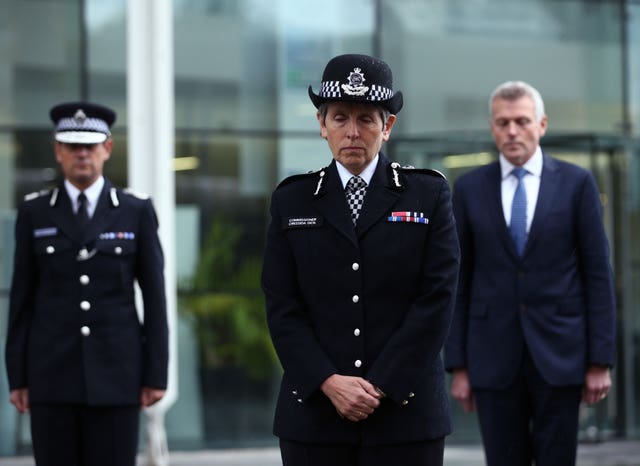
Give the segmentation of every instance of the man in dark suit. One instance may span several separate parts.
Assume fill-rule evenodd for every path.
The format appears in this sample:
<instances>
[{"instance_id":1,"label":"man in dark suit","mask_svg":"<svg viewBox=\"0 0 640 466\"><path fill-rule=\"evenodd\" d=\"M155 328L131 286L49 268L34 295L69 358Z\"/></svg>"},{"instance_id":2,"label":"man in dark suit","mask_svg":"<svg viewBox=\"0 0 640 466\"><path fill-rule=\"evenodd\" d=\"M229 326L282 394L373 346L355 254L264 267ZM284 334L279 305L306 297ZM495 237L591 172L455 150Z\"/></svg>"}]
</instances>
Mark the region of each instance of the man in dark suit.
<instances>
[{"instance_id":1,"label":"man in dark suit","mask_svg":"<svg viewBox=\"0 0 640 466\"><path fill-rule=\"evenodd\" d=\"M462 257L457 301L452 326L445 350L445 367L453 372L451 392L467 412L477 407L488 466L548 465L575 465L579 405L581 400L592 405L605 397L611 385L610 368L614 362L615 332L615 306L608 244L603 225L599 193L591 173L574 165L557 160L542 152L539 142L548 128L542 99L537 90L524 82L506 82L495 90L490 99L492 136L500 153L499 161L479 168L460 177L455 184L453 201Z\"/></svg>"},{"instance_id":2,"label":"man in dark suit","mask_svg":"<svg viewBox=\"0 0 640 466\"><path fill-rule=\"evenodd\" d=\"M341 55L330 60L324 71L319 94L308 92L316 108L322 137L326 138L334 160L324 170L285 179L274 192L271 205L271 220L265 254L262 283L266 298L268 325L284 371L273 428L279 438L284 466L333 466L378 465L429 466L442 464L444 437L451 432L449 410L440 355L452 313L459 261L459 253L447 181L437 171L403 168L379 152L383 141L387 141L402 104L402 93L392 91L392 74L386 62L364 55Z\"/></svg>"},{"instance_id":3,"label":"man in dark suit","mask_svg":"<svg viewBox=\"0 0 640 466\"><path fill-rule=\"evenodd\" d=\"M34 456L38 466L135 466L140 407L150 406L163 396L167 381L168 344L162 250L158 239L156 215L150 199L114 187L103 175L103 165L109 159L113 145L109 129L117 117L111 109L95 104L80 102L57 105L49 112L55 127L55 154L65 180L54 189L27 195L19 210L15 228L16 246L6 350L6 362L10 387L10 400L20 412L30 412ZM139 282L144 302L143 323L139 321L135 306L134 281Z\"/></svg>"}]
</instances>

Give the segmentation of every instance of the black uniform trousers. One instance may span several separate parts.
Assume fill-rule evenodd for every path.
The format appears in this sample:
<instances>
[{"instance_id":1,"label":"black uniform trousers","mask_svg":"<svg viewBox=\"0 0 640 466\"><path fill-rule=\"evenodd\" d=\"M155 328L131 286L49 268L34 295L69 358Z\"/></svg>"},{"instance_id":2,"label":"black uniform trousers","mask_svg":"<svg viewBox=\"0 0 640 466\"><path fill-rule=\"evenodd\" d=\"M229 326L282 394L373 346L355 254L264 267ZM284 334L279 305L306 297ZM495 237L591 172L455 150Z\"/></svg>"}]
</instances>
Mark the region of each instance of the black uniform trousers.
<instances>
[{"instance_id":1,"label":"black uniform trousers","mask_svg":"<svg viewBox=\"0 0 640 466\"><path fill-rule=\"evenodd\" d=\"M108 407L95 407L71 404L35 404L30 406L32 435L34 455L37 466L135 466L138 442L140 407L135 405Z\"/></svg>"},{"instance_id":2,"label":"black uniform trousers","mask_svg":"<svg viewBox=\"0 0 640 466\"><path fill-rule=\"evenodd\" d=\"M506 389L474 389L485 453L488 466L531 466L535 460L536 466L575 466L576 459L579 407L582 394L582 386L550 386L542 377L536 367L528 351L525 348L521 369L514 383Z\"/></svg>"},{"instance_id":3,"label":"black uniform trousers","mask_svg":"<svg viewBox=\"0 0 640 466\"><path fill-rule=\"evenodd\" d=\"M283 466L390 466L394 465L403 466L443 466L444 438L440 438L422 442L394 445L379 445L369 446L312 444L295 442L281 439L280 444Z\"/></svg>"}]
</instances>

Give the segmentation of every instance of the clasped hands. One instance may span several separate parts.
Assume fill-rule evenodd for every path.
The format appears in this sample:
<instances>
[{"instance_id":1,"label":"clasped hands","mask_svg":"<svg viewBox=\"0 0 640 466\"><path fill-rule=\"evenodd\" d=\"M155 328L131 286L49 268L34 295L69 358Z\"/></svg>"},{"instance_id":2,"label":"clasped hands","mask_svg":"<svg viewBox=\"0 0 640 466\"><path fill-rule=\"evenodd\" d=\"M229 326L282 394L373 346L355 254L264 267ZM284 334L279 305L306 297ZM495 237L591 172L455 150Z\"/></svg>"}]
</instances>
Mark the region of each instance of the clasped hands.
<instances>
[{"instance_id":1,"label":"clasped hands","mask_svg":"<svg viewBox=\"0 0 640 466\"><path fill-rule=\"evenodd\" d=\"M380 401L385 395L372 384L363 378L354 376L345 376L334 374L325 380L321 386L321 390L330 400L340 416L354 422L358 422L367 419L375 410L380 405Z\"/></svg>"}]
</instances>

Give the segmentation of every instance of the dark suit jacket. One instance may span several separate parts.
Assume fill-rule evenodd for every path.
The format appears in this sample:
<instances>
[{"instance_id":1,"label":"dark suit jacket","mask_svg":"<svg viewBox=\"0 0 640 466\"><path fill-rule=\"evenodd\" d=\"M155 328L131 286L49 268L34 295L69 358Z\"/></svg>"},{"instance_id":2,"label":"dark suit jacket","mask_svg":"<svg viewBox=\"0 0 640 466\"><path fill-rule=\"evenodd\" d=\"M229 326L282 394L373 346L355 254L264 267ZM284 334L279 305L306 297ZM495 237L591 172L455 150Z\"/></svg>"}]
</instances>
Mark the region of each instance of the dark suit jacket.
<instances>
[{"instance_id":1,"label":"dark suit jacket","mask_svg":"<svg viewBox=\"0 0 640 466\"><path fill-rule=\"evenodd\" d=\"M274 191L271 207L272 217L265 254L262 285L266 296L268 322L274 344L285 370L275 416L274 434L287 439L308 442L332 443L393 444L442 437L450 432L450 417L440 352L450 322L459 262L459 253L450 201L450 190L446 180L435 172L397 168L397 184L389 160L381 155L367 192L357 227L353 226L342 185L334 162L323 171L287 179ZM365 377L387 394L377 411L364 422L354 423L340 418L330 401L318 388L333 373ZM430 223L426 224L387 221L393 211L422 212Z\"/></svg>"},{"instance_id":2,"label":"dark suit jacket","mask_svg":"<svg viewBox=\"0 0 640 466\"><path fill-rule=\"evenodd\" d=\"M543 377L551 385L582 385L588 364L612 365L614 361L615 331L615 306L608 244L603 225L600 198L593 176L586 170L545 155L536 209L522 259L518 257L504 218L501 200L501 174L498 162L481 167L459 178L454 187L454 206L462 257L457 301L452 326L445 350L447 369L468 368L472 386L479 388L504 388L512 382L519 368L525 344Z\"/></svg>"},{"instance_id":3,"label":"dark suit jacket","mask_svg":"<svg viewBox=\"0 0 640 466\"><path fill-rule=\"evenodd\" d=\"M151 201L117 189L107 179L94 214L84 235L79 233L69 198L63 184L51 191L28 196L19 209L15 230L16 242L15 261L10 300L10 312L6 351L7 370L11 390L28 387L31 403L86 403L90 405L110 405L139 404L141 385L165 389L167 380L168 342L162 252L157 234L157 220ZM144 325L139 323L134 300L134 279L139 281L144 301Z\"/></svg>"}]
</instances>

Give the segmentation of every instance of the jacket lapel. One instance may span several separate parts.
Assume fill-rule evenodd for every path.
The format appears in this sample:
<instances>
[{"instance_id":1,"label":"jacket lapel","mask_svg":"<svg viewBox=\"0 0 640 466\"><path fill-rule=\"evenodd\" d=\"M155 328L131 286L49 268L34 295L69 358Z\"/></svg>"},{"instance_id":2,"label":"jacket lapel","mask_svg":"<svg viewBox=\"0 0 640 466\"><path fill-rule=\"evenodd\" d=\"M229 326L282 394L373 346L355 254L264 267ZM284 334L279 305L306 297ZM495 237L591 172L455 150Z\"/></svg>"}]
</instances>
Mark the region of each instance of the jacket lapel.
<instances>
[{"instance_id":1,"label":"jacket lapel","mask_svg":"<svg viewBox=\"0 0 640 466\"><path fill-rule=\"evenodd\" d=\"M519 256L505 220L504 215L501 192L502 176L499 162L494 162L489 168L486 174L485 187L486 185L486 194L489 198L485 205L490 206L487 213L490 224L496 226L496 235L504 245L506 250L515 258L519 260Z\"/></svg>"},{"instance_id":2,"label":"jacket lapel","mask_svg":"<svg viewBox=\"0 0 640 466\"><path fill-rule=\"evenodd\" d=\"M81 234L78 228L74 211L68 194L64 184L60 184L57 188L57 194L53 194L57 197L49 212L49 216L52 222L68 237L78 243L82 241Z\"/></svg>"},{"instance_id":3,"label":"jacket lapel","mask_svg":"<svg viewBox=\"0 0 640 466\"><path fill-rule=\"evenodd\" d=\"M326 180L326 189L314 198L313 205L324 218L329 223L337 230L354 244L357 244L355 229L352 222L344 190L334 160L327 169Z\"/></svg>"},{"instance_id":4,"label":"jacket lapel","mask_svg":"<svg viewBox=\"0 0 640 466\"><path fill-rule=\"evenodd\" d=\"M376 169L369 185L367 189L363 204L356 227L356 233L358 237L362 237L380 218L388 213L400 197L399 193L389 188L388 183L387 168L389 161L384 155L380 154Z\"/></svg>"},{"instance_id":5,"label":"jacket lapel","mask_svg":"<svg viewBox=\"0 0 640 466\"><path fill-rule=\"evenodd\" d=\"M112 210L109 198L109 193L111 185L105 178L105 183L102 190L94 213L88 224L83 237L83 243L88 243L94 240L102 230L104 231L112 216Z\"/></svg>"},{"instance_id":6,"label":"jacket lapel","mask_svg":"<svg viewBox=\"0 0 640 466\"><path fill-rule=\"evenodd\" d=\"M524 258L534 246L541 233L545 230L544 226L556 195L559 184L558 179L558 166L555 160L543 153L543 167L542 171L539 191L534 216L523 254Z\"/></svg>"}]
</instances>

